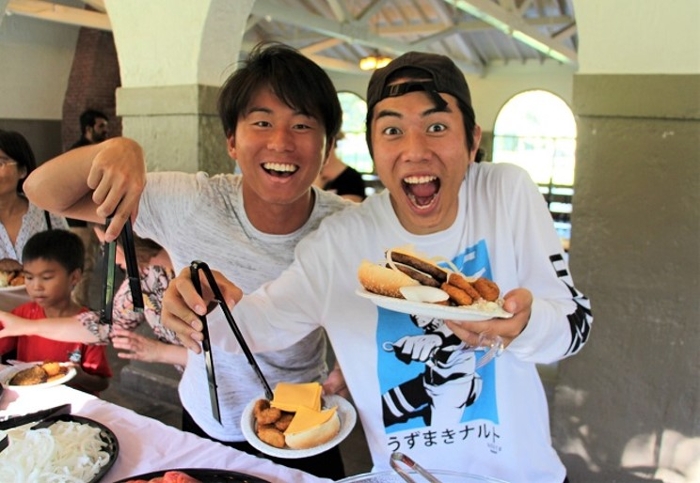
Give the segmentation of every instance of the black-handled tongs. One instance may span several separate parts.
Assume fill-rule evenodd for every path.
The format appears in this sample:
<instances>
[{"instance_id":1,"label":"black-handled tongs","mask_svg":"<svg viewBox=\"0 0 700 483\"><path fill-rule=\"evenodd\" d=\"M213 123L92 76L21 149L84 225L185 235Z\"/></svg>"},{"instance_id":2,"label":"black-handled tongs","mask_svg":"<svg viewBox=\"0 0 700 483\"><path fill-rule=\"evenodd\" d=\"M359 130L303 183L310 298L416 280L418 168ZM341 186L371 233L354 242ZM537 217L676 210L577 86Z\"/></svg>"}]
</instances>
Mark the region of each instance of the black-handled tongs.
<instances>
[{"instance_id":1,"label":"black-handled tongs","mask_svg":"<svg viewBox=\"0 0 700 483\"><path fill-rule=\"evenodd\" d=\"M270 387L247 344L239 328L225 302L219 287L208 265L201 261L193 261L190 265L190 273L192 282L198 294L202 297L202 290L199 275L200 270L204 272L214 296L214 302L220 306L228 323L250 364L264 388L266 398L270 400L274 397ZM206 316L199 316L203 326L202 333L203 338L202 347L205 359L212 409L212 413L215 419L220 422L220 416L216 382L212 352Z\"/></svg>"},{"instance_id":2,"label":"black-handled tongs","mask_svg":"<svg viewBox=\"0 0 700 483\"><path fill-rule=\"evenodd\" d=\"M124 226L120 235L126 263L127 267L127 274L135 312L143 312L144 308L143 298L140 281L140 274L135 249L133 229L130 219L128 219ZM113 241L105 244L106 252L103 261L103 278L102 307L100 321L103 324L111 325L113 314L113 302L115 291L116 259L117 243ZM106 225L109 226L112 216L106 219Z\"/></svg>"}]
</instances>

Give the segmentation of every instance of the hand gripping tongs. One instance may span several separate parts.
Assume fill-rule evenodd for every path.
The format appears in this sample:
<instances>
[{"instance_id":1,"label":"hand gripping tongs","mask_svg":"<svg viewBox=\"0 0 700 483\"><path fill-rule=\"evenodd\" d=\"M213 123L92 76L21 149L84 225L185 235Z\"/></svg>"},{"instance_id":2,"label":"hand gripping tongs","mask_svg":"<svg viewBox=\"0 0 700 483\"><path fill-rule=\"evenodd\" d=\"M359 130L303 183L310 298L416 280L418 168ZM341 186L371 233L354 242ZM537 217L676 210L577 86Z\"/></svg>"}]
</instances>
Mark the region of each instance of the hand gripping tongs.
<instances>
[{"instance_id":1,"label":"hand gripping tongs","mask_svg":"<svg viewBox=\"0 0 700 483\"><path fill-rule=\"evenodd\" d=\"M140 281L140 273L135 250L133 228L130 220L128 218L120 235L122 239L122 243L127 269L127 275L132 296L133 307L135 312L144 312L144 304ZM116 240L105 244L106 252L104 256L103 265L103 278L102 307L100 321L101 324L111 325L112 321L113 305L113 300L115 291L116 255L117 246ZM112 218L110 216L106 221L107 227L110 223Z\"/></svg>"},{"instance_id":2,"label":"hand gripping tongs","mask_svg":"<svg viewBox=\"0 0 700 483\"><path fill-rule=\"evenodd\" d=\"M272 401L273 395L270 387L247 344L239 328L226 304L218 285L208 265L201 261L193 261L190 265L190 274L192 282L198 294L202 297L202 290L198 271L203 270L214 296L214 302L218 304L222 310L227 321L246 357L261 383L264 389L266 398ZM221 422L213 357L206 316L199 316L202 323L202 347L204 355L213 416L217 421Z\"/></svg>"}]
</instances>

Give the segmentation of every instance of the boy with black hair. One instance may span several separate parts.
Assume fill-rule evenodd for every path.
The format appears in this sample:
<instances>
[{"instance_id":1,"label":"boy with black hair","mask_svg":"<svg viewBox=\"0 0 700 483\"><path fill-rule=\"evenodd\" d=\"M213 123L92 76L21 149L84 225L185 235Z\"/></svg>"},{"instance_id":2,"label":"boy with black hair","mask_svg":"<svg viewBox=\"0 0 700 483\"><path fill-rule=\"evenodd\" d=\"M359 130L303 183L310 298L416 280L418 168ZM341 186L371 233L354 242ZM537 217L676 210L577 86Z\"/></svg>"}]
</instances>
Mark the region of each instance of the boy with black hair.
<instances>
[{"instance_id":1,"label":"boy with black hair","mask_svg":"<svg viewBox=\"0 0 700 483\"><path fill-rule=\"evenodd\" d=\"M50 317L69 317L88 310L73 302L71 292L82 276L85 255L83 243L77 235L65 230L50 230L35 234L27 242L23 251L23 271L25 278L26 289L32 301L19 306L12 311L13 314L32 320ZM107 359L105 345L88 345L77 342L59 342L38 336L20 336L0 339L0 355L14 349L18 360L26 362L42 361L73 362L78 374L66 384L73 387L96 395L107 388L112 372Z\"/></svg>"}]
</instances>

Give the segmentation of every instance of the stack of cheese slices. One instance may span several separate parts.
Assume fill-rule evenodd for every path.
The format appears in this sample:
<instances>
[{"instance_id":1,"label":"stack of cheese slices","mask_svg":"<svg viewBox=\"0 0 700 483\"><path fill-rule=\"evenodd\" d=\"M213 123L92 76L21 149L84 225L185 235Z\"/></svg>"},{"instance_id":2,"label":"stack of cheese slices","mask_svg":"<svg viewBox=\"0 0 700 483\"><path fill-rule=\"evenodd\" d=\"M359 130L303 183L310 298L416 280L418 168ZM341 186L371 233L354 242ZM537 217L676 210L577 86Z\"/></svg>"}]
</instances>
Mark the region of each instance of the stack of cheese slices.
<instances>
[{"instance_id":1,"label":"stack of cheese slices","mask_svg":"<svg viewBox=\"0 0 700 483\"><path fill-rule=\"evenodd\" d=\"M271 407L287 412L294 413L294 417L284 433L286 445L293 449L305 449L315 447L327 442L337 435L340 429L340 422L337 412L337 407L322 409L322 386L316 382L300 384L284 383L278 383L274 391L274 397L270 403Z\"/></svg>"}]
</instances>

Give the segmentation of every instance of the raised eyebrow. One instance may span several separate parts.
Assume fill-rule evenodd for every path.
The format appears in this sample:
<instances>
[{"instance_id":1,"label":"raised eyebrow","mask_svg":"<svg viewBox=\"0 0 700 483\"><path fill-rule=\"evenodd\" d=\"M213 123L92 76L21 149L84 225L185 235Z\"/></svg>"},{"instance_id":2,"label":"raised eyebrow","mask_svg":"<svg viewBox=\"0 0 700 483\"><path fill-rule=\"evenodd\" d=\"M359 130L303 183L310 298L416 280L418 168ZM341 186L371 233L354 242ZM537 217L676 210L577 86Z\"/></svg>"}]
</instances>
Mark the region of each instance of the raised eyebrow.
<instances>
[{"instance_id":1,"label":"raised eyebrow","mask_svg":"<svg viewBox=\"0 0 700 483\"><path fill-rule=\"evenodd\" d=\"M421 113L421 117L426 117L433 114L438 113L444 112L449 113L453 112L449 105L444 108L433 107L426 110ZM390 117L403 118L403 114L393 110L388 109L384 109L379 111L375 119L379 119L383 117Z\"/></svg>"}]
</instances>

